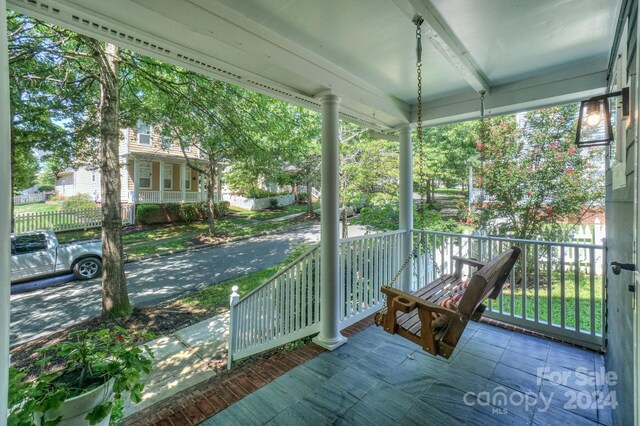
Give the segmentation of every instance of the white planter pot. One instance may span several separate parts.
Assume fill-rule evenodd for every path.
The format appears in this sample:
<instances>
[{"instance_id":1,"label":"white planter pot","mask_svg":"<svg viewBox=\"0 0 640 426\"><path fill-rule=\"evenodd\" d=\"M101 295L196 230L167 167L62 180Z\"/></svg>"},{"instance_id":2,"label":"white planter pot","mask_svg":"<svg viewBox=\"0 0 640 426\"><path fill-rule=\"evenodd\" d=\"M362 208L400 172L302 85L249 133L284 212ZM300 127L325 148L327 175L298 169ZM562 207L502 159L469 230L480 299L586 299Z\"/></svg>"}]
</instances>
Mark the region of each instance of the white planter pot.
<instances>
[{"instance_id":1,"label":"white planter pot","mask_svg":"<svg viewBox=\"0 0 640 426\"><path fill-rule=\"evenodd\" d=\"M112 401L114 397L112 390L114 382L113 378L110 381L88 392L67 400L62 405L59 409L45 412L45 420L54 419L62 415L62 420L57 424L60 426L85 426L90 424L85 418L88 413L94 408L102 403ZM110 413L96 426L108 426L111 415ZM40 413L35 413L38 418Z\"/></svg>"}]
</instances>

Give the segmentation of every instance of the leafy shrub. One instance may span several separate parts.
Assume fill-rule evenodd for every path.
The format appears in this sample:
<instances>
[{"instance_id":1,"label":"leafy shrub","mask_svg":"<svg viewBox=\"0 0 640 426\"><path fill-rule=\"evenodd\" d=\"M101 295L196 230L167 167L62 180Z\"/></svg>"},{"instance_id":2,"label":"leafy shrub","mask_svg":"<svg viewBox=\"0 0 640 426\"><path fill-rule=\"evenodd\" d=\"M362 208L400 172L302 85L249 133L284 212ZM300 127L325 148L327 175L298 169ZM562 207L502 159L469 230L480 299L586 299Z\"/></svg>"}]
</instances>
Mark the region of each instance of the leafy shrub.
<instances>
[{"instance_id":1,"label":"leafy shrub","mask_svg":"<svg viewBox=\"0 0 640 426\"><path fill-rule=\"evenodd\" d=\"M186 223L194 221L198 219L198 213L195 205L190 203L191 204L180 204L179 215L179 220Z\"/></svg>"},{"instance_id":2,"label":"leafy shrub","mask_svg":"<svg viewBox=\"0 0 640 426\"><path fill-rule=\"evenodd\" d=\"M56 188L52 185L40 185L38 189L41 192L48 192L56 190L54 189Z\"/></svg>"},{"instance_id":3,"label":"leafy shrub","mask_svg":"<svg viewBox=\"0 0 640 426\"><path fill-rule=\"evenodd\" d=\"M278 200L277 198L270 198L269 201L269 208L273 210L277 209L279 205Z\"/></svg>"},{"instance_id":4,"label":"leafy shrub","mask_svg":"<svg viewBox=\"0 0 640 426\"><path fill-rule=\"evenodd\" d=\"M181 210L181 205L178 203L168 203L163 205L166 213L169 218L169 220L174 221L179 219Z\"/></svg>"},{"instance_id":5,"label":"leafy shrub","mask_svg":"<svg viewBox=\"0 0 640 426\"><path fill-rule=\"evenodd\" d=\"M214 214L216 219L224 217L228 215L229 211L230 203L227 201L219 201L214 203ZM208 217L208 202L204 201L195 204L196 215L201 218L204 219Z\"/></svg>"},{"instance_id":6,"label":"leafy shrub","mask_svg":"<svg viewBox=\"0 0 640 426\"><path fill-rule=\"evenodd\" d=\"M380 231L389 231L399 229L399 212L397 204L386 204L384 205L376 205L368 207L363 207L358 217L354 219L354 223L361 224ZM424 223L422 223L421 213L414 208L414 228L419 229L422 224L423 229L444 232L450 232L457 233L461 232L461 228L459 224L452 220L444 221L439 211L435 210L431 210L426 206L427 209L424 214Z\"/></svg>"},{"instance_id":7,"label":"leafy shrub","mask_svg":"<svg viewBox=\"0 0 640 426\"><path fill-rule=\"evenodd\" d=\"M296 202L300 204L303 204L307 202L308 198L308 194L305 192L299 192L298 194L297 192L297 197Z\"/></svg>"},{"instance_id":8,"label":"leafy shrub","mask_svg":"<svg viewBox=\"0 0 640 426\"><path fill-rule=\"evenodd\" d=\"M136 220L143 224L147 224L154 223L158 222L161 215L161 210L160 205L154 204L142 204L137 206L136 211Z\"/></svg>"},{"instance_id":9,"label":"leafy shrub","mask_svg":"<svg viewBox=\"0 0 640 426\"><path fill-rule=\"evenodd\" d=\"M217 218L218 217L223 217L227 216L229 212L230 204L228 201L219 201L215 203L214 210Z\"/></svg>"},{"instance_id":10,"label":"leafy shrub","mask_svg":"<svg viewBox=\"0 0 640 426\"><path fill-rule=\"evenodd\" d=\"M282 195L286 195L290 194L290 191L281 191L277 192L259 188L253 188L246 191L242 195L248 198L265 198L278 196Z\"/></svg>"},{"instance_id":11,"label":"leafy shrub","mask_svg":"<svg viewBox=\"0 0 640 426\"><path fill-rule=\"evenodd\" d=\"M65 209L80 209L95 208L96 204L93 199L89 194L78 194L73 196L69 197L65 203Z\"/></svg>"},{"instance_id":12,"label":"leafy shrub","mask_svg":"<svg viewBox=\"0 0 640 426\"><path fill-rule=\"evenodd\" d=\"M50 197L49 196L48 201L57 202L65 202L69 198L68 196L60 195L54 195Z\"/></svg>"}]
</instances>

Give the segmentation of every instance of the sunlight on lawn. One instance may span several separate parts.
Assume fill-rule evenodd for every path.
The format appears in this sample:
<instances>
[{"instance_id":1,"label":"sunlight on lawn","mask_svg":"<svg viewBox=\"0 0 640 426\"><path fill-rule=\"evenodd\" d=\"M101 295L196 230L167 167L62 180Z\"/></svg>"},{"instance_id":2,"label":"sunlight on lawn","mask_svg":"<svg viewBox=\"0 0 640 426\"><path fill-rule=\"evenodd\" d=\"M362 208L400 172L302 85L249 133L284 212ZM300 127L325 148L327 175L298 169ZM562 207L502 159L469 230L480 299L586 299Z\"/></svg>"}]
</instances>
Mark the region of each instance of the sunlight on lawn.
<instances>
[{"instance_id":1,"label":"sunlight on lawn","mask_svg":"<svg viewBox=\"0 0 640 426\"><path fill-rule=\"evenodd\" d=\"M492 310L499 312L502 305L502 313L509 315L512 311L515 317L522 317L523 301L526 306L526 317L531 320L535 320L535 288L527 288L524 299L521 286L517 285L515 289L515 296L512 301L511 297L512 293L510 287L505 287L500 298L492 304ZM562 287L559 273L555 272L552 276L551 295L546 287L540 287L538 291L538 321L546 323L549 317L549 304L551 309L551 323L558 326L562 324ZM591 333L591 285L589 275L585 274L579 274L579 296L578 301L580 330ZM566 328L575 329L576 325L576 298L574 277L573 273L567 273L565 279L565 304L564 308L565 316L564 321ZM596 275L593 282L594 298L594 314L595 322L594 326L596 333L602 333L602 276Z\"/></svg>"}]
</instances>

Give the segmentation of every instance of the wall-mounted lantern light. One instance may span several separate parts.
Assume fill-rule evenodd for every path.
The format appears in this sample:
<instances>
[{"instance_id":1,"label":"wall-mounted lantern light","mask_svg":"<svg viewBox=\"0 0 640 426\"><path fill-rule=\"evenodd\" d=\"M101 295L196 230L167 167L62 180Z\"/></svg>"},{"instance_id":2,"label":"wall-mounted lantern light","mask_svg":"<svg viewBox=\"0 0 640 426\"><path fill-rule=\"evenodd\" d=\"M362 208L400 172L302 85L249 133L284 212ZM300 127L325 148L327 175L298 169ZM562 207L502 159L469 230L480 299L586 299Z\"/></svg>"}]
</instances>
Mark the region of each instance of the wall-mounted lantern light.
<instances>
[{"instance_id":1,"label":"wall-mounted lantern light","mask_svg":"<svg viewBox=\"0 0 640 426\"><path fill-rule=\"evenodd\" d=\"M629 88L623 88L621 91L615 92L581 101L577 128L576 145L581 147L608 146L613 139L608 98L621 96L622 110L623 116L629 116Z\"/></svg>"}]
</instances>

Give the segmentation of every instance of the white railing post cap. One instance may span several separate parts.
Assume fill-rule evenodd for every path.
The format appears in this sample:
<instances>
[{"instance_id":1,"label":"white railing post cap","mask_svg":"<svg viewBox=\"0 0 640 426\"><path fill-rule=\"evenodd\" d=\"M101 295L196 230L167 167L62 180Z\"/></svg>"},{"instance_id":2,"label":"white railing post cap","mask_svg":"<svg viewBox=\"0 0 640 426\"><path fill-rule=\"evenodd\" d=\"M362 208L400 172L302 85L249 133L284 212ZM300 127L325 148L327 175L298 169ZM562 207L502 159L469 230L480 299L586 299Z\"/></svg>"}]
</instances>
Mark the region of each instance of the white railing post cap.
<instances>
[{"instance_id":1,"label":"white railing post cap","mask_svg":"<svg viewBox=\"0 0 640 426\"><path fill-rule=\"evenodd\" d=\"M230 305L235 305L239 300L240 296L238 292L239 288L238 286L232 286L230 298Z\"/></svg>"}]
</instances>

